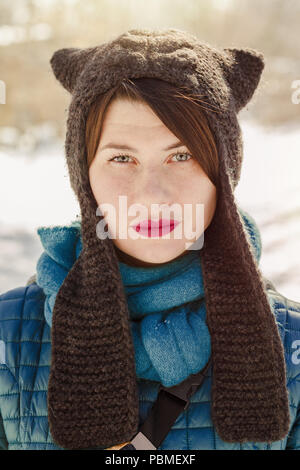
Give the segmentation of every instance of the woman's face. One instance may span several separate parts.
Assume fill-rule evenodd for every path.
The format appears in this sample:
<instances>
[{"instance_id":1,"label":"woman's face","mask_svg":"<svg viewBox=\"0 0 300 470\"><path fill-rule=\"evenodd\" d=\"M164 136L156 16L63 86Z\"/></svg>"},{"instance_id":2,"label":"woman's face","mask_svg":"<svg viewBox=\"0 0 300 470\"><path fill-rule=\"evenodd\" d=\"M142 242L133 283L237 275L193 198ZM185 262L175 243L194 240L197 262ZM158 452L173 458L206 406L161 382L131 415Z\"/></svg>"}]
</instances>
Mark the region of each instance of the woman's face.
<instances>
[{"instance_id":1,"label":"woman's face","mask_svg":"<svg viewBox=\"0 0 300 470\"><path fill-rule=\"evenodd\" d=\"M165 126L147 104L116 98L107 109L103 124L99 145L95 156L89 169L90 184L95 198L108 226L108 230L115 245L127 254L147 263L162 263L170 261L184 253L201 236L212 220L216 205L216 189L197 161L189 152L187 147L178 142L178 138ZM148 219L157 222L162 218L167 220L170 228L170 218L180 222L169 232L164 228L159 231L152 226L152 237L149 232L140 232L130 227ZM195 248L199 249L203 246L194 244ZM103 204L109 205L104 208Z\"/></svg>"}]
</instances>

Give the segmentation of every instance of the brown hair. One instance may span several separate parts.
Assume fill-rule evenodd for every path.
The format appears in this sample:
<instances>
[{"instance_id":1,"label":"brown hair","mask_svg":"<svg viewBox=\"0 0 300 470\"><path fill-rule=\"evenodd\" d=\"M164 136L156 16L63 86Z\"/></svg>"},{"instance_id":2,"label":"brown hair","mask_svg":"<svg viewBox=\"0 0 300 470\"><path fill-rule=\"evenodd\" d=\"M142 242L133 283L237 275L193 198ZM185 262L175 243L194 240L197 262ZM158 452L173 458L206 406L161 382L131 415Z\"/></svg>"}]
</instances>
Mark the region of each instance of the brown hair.
<instances>
[{"instance_id":1,"label":"brown hair","mask_svg":"<svg viewBox=\"0 0 300 470\"><path fill-rule=\"evenodd\" d=\"M90 167L98 147L106 109L113 99L120 98L147 103L160 119L168 128L190 151L193 156L199 163L213 184L218 188L218 154L215 140L205 113L209 105L195 96L191 96L177 87L163 80L152 78L139 78L135 79L125 79L105 93L99 95L90 107L86 125L86 132L85 136L86 142L88 167Z\"/></svg>"}]
</instances>

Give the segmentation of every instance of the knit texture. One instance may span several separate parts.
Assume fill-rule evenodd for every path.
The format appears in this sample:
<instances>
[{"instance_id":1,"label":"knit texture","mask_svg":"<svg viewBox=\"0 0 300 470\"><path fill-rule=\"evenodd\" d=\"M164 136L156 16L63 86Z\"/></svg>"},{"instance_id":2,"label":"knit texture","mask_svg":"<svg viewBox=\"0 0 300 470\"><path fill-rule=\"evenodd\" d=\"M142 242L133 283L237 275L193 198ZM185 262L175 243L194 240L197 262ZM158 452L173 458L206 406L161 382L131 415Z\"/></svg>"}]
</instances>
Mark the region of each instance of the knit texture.
<instances>
[{"instance_id":1,"label":"knit texture","mask_svg":"<svg viewBox=\"0 0 300 470\"><path fill-rule=\"evenodd\" d=\"M210 332L213 364L212 401L212 419L218 433L224 441L232 442L280 440L288 433L289 423L288 395L285 383L285 365L283 348L257 263L235 202L234 190L239 180L242 160L242 139L237 114L250 100L259 82L264 65L263 55L255 50L230 48L218 50L186 32L172 28L163 30L132 29L101 45L89 48L66 48L56 51L51 58L51 65L56 78L72 95L68 113L65 149L71 185L79 201L82 219L82 251L70 270L56 296L51 333L52 357L48 389L48 405L50 430L54 440L65 448L101 446L107 447L129 440L138 430L138 400L134 358L134 346L129 324L129 313L115 249L112 238L98 239L95 228L99 222L98 205L90 188L85 145L85 124L90 106L97 96L126 78L150 77L165 80L180 88L188 88L191 94L198 95L208 104L207 117L217 145L219 160L219 184L217 205L213 219L205 232L201 256L206 306L206 321ZM80 359L80 367L74 370Z\"/></svg>"}]
</instances>

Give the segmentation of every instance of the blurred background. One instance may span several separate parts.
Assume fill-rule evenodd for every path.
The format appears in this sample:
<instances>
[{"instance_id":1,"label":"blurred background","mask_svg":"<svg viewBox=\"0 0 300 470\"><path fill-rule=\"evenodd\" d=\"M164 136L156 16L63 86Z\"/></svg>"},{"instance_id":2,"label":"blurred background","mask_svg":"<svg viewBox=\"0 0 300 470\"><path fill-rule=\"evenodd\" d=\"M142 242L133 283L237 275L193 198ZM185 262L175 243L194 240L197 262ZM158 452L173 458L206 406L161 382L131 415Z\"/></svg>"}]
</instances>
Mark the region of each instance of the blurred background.
<instances>
[{"instance_id":1,"label":"blurred background","mask_svg":"<svg viewBox=\"0 0 300 470\"><path fill-rule=\"evenodd\" d=\"M263 274L274 283L278 291L290 299L300 301L300 43L299 38L300 0L170 0L1 0L0 9L0 293L25 284L34 271L43 247L35 230L40 226L68 224L79 214L79 207L70 188L64 153L67 111L70 96L54 78L49 61L55 49L66 47L89 47L111 39L128 29L141 27L158 28L174 27L191 32L217 48L230 47L252 47L264 53L266 64L259 87L250 103L239 114L244 140L244 160L240 182L235 192L237 203L255 219L261 234L263 248L260 266Z\"/></svg>"}]
</instances>

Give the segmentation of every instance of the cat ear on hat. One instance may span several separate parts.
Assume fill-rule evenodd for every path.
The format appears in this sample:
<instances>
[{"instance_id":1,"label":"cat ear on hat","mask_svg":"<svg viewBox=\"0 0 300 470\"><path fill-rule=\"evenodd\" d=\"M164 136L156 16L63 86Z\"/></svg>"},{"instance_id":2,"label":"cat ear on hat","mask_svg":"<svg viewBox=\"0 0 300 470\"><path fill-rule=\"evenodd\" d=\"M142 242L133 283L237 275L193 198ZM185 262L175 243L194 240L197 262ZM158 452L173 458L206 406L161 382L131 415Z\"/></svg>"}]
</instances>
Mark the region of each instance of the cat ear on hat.
<instances>
[{"instance_id":1,"label":"cat ear on hat","mask_svg":"<svg viewBox=\"0 0 300 470\"><path fill-rule=\"evenodd\" d=\"M224 48L223 51L225 54L223 69L225 74L225 77L231 88L235 101L235 107L237 113L249 102L253 95L255 90L257 87L261 77L261 74L265 66L264 57L262 53L253 49L249 48L240 49L236 48Z\"/></svg>"},{"instance_id":2,"label":"cat ear on hat","mask_svg":"<svg viewBox=\"0 0 300 470\"><path fill-rule=\"evenodd\" d=\"M72 47L66 48L59 49L53 53L50 62L53 72L56 78L68 92L72 93L75 87L78 78L85 66L89 59L93 56L95 51L98 47L83 48L79 48Z\"/></svg>"}]
</instances>

